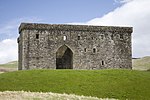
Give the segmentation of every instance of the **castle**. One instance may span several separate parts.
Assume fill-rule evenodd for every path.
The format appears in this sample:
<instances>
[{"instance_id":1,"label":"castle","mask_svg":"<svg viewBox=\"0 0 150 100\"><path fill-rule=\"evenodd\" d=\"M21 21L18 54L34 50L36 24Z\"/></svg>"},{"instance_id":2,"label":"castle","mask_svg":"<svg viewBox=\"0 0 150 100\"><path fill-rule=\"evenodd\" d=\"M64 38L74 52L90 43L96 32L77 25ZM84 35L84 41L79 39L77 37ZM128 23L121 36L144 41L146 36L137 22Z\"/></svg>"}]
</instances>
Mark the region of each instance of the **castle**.
<instances>
[{"instance_id":1,"label":"castle","mask_svg":"<svg viewBox=\"0 0 150 100\"><path fill-rule=\"evenodd\" d=\"M117 68L132 69L132 60L131 39L131 34L133 30L132 27L124 27L104 26L100 26L78 25L74 25L52 24L46 24L26 23L21 23L19 30L18 44L19 52L19 61L18 68L19 70L34 69L89 69L100 69Z\"/></svg>"}]
</instances>

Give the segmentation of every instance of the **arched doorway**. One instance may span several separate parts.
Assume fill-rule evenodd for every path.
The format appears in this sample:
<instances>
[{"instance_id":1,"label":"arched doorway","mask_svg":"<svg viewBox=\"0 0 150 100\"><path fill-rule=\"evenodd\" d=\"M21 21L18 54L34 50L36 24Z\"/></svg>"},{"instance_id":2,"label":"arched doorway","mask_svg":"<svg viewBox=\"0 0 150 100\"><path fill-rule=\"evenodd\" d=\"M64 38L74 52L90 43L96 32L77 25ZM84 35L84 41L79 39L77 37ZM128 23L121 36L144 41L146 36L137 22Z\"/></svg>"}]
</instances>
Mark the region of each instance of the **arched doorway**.
<instances>
[{"instance_id":1,"label":"arched doorway","mask_svg":"<svg viewBox=\"0 0 150 100\"><path fill-rule=\"evenodd\" d=\"M70 48L65 45L62 46L57 50L56 55L56 69L73 69L73 53Z\"/></svg>"}]
</instances>

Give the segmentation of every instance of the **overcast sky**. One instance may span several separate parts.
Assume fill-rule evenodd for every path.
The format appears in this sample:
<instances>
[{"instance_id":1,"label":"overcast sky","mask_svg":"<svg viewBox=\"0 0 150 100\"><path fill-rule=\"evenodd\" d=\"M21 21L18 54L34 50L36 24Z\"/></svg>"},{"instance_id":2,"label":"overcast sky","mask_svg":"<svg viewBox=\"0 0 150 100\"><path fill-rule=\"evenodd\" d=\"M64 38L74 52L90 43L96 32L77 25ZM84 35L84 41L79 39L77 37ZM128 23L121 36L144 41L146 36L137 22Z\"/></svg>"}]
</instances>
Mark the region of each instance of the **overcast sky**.
<instances>
[{"instance_id":1,"label":"overcast sky","mask_svg":"<svg viewBox=\"0 0 150 100\"><path fill-rule=\"evenodd\" d=\"M132 35L132 43L133 57L139 57L150 56L150 4L150 0L0 0L0 63L5 63L11 61L17 60L18 56L18 55L17 41L16 40L18 36L18 27L22 21L23 22L45 23L54 24L64 24L68 23L75 24L83 24L107 26L126 26L133 27L134 31Z\"/></svg>"}]
</instances>

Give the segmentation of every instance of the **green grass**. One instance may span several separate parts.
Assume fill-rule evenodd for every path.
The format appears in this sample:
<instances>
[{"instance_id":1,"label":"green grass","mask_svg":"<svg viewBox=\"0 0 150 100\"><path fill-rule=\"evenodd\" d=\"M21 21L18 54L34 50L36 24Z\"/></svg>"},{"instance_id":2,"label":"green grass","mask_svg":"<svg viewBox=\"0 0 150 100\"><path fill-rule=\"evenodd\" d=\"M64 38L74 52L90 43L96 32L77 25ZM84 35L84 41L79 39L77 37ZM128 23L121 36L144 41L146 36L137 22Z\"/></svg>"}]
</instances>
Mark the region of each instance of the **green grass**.
<instances>
[{"instance_id":1,"label":"green grass","mask_svg":"<svg viewBox=\"0 0 150 100\"><path fill-rule=\"evenodd\" d=\"M0 74L0 91L4 91L8 90L13 91L18 91L22 90L27 91L42 92L46 92L63 93L80 95L91 96L102 98L107 98L128 99L134 99L145 100L150 98L150 72L146 71L125 70L29 70L27 71L21 71L11 72Z\"/></svg>"},{"instance_id":2,"label":"green grass","mask_svg":"<svg viewBox=\"0 0 150 100\"><path fill-rule=\"evenodd\" d=\"M144 57L139 59L134 59L132 60L133 68L133 69L138 70L146 70L150 69L150 56L146 56L148 57Z\"/></svg>"}]
</instances>

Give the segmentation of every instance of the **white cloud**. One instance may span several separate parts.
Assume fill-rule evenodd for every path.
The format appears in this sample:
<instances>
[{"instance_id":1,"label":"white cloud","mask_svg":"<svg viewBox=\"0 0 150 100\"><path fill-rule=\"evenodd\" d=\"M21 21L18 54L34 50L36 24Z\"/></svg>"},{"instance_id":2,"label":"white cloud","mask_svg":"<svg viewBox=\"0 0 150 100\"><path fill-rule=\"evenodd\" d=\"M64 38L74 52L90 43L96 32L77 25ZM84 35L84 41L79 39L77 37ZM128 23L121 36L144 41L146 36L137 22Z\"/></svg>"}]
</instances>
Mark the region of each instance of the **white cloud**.
<instances>
[{"instance_id":1,"label":"white cloud","mask_svg":"<svg viewBox=\"0 0 150 100\"><path fill-rule=\"evenodd\" d=\"M17 43L16 39L6 39L0 42L0 63L5 63L9 61L12 61L17 60L18 56Z\"/></svg>"},{"instance_id":2,"label":"white cloud","mask_svg":"<svg viewBox=\"0 0 150 100\"><path fill-rule=\"evenodd\" d=\"M133 37L133 57L140 57L150 55L150 38L149 40L150 34L150 15L150 0L120 0L123 2L128 1L128 2L120 7L109 13L100 18L96 18L89 21L87 24L98 25L107 25L124 26L130 26L134 28Z\"/></svg>"},{"instance_id":3,"label":"white cloud","mask_svg":"<svg viewBox=\"0 0 150 100\"><path fill-rule=\"evenodd\" d=\"M5 63L11 61L17 60L18 56L18 52L17 41L16 37L17 38L19 33L18 32L18 28L21 22L30 22L30 23L34 22L38 22L42 21L42 20L38 18L33 17L31 18L23 18L15 19L6 23L2 25L1 23L0 26L0 64Z\"/></svg>"},{"instance_id":4,"label":"white cloud","mask_svg":"<svg viewBox=\"0 0 150 100\"><path fill-rule=\"evenodd\" d=\"M133 57L137 57L150 56L150 5L150 0L116 0L122 3L125 3L120 7L116 8L114 11L110 12L102 17L98 18L95 18L83 24L93 25L114 26L124 26L133 27L134 31L132 34L133 38L132 37L133 53ZM77 24L79 24L78 22Z\"/></svg>"},{"instance_id":5,"label":"white cloud","mask_svg":"<svg viewBox=\"0 0 150 100\"><path fill-rule=\"evenodd\" d=\"M115 3L127 3L131 1L134 1L132 0L114 0Z\"/></svg>"}]
</instances>

